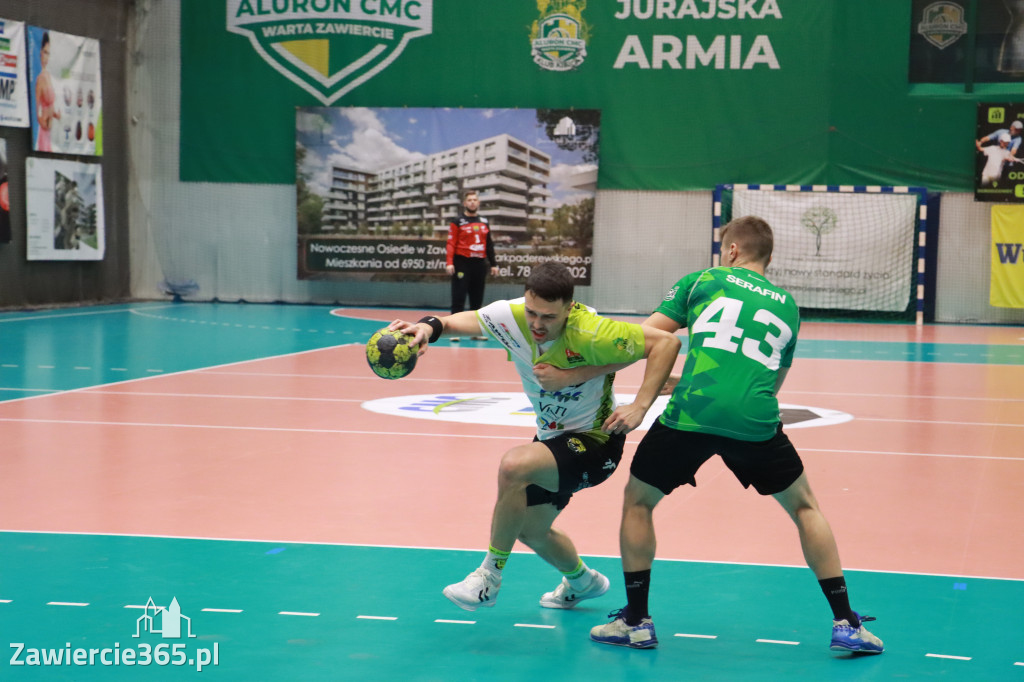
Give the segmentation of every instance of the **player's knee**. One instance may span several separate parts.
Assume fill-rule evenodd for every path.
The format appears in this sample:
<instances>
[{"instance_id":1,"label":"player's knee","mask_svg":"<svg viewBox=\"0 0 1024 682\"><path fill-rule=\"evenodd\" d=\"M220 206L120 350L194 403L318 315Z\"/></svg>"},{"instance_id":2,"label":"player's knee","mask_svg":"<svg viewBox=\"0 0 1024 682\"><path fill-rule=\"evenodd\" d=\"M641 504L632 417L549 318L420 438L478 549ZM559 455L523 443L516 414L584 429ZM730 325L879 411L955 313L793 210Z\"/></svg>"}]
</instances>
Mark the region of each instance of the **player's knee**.
<instances>
[{"instance_id":1,"label":"player's knee","mask_svg":"<svg viewBox=\"0 0 1024 682\"><path fill-rule=\"evenodd\" d=\"M525 483L529 482L530 473L532 469L532 465L529 448L525 446L520 446L511 449L504 454L499 465L498 477L500 486L509 485L517 483Z\"/></svg>"},{"instance_id":2,"label":"player's knee","mask_svg":"<svg viewBox=\"0 0 1024 682\"><path fill-rule=\"evenodd\" d=\"M631 476L626 486L623 497L623 507L624 513L650 513L657 504L661 497L661 493L652 487L643 483L635 477Z\"/></svg>"}]
</instances>

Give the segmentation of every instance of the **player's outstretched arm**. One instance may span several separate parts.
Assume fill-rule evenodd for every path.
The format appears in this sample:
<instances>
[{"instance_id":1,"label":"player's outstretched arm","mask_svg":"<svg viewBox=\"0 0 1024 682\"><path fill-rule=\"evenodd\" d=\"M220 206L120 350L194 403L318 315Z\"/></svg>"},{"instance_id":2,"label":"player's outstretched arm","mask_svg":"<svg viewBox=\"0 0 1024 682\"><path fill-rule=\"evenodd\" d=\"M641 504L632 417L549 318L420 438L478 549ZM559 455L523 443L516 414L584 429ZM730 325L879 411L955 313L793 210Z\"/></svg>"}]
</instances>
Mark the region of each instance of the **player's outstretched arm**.
<instances>
[{"instance_id":1,"label":"player's outstretched arm","mask_svg":"<svg viewBox=\"0 0 1024 682\"><path fill-rule=\"evenodd\" d=\"M681 347L681 340L673 333L650 326L643 326L645 341L645 353L646 362L644 378L634 402L628 405L619 406L603 424L603 431L610 433L627 433L638 427L665 384L677 358Z\"/></svg>"},{"instance_id":2,"label":"player's outstretched arm","mask_svg":"<svg viewBox=\"0 0 1024 682\"><path fill-rule=\"evenodd\" d=\"M438 338L448 335L478 335L482 333L475 311L465 311L434 319L441 324L441 332ZM388 325L388 328L413 336L408 345L420 348L417 355L424 355L434 330L433 326L426 322L410 322L397 319Z\"/></svg>"}]
</instances>

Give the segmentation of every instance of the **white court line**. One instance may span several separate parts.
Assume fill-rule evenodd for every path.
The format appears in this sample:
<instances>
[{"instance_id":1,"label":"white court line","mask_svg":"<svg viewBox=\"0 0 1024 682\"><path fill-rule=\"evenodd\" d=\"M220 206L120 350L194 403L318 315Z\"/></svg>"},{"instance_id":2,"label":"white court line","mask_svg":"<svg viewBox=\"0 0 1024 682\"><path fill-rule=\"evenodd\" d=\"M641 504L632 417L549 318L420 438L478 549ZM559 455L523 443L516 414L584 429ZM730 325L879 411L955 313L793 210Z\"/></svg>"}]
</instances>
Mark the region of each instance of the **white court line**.
<instances>
[{"instance_id":1,"label":"white court line","mask_svg":"<svg viewBox=\"0 0 1024 682\"><path fill-rule=\"evenodd\" d=\"M177 397L193 399L262 400L274 400L304 402L347 403L366 403L368 399L319 397L315 398L290 396L266 396L235 394L218 394L179 392L154 392L106 390L100 389L84 391L89 395L118 395L160 397ZM1024 424L1016 423L971 422L965 421L931 420L878 418L861 417L854 415L854 421L905 423L940 425L1024 428ZM41 390L59 391L59 389L8 389L0 388L0 391Z\"/></svg>"},{"instance_id":2,"label":"white court line","mask_svg":"<svg viewBox=\"0 0 1024 682\"><path fill-rule=\"evenodd\" d=\"M899 452L889 451L848 450L832 449L809 448L801 447L800 451L812 452L862 454L885 455L920 457L951 458L956 459L970 459L1024 462L1024 457L1008 457L981 455L967 455L928 453Z\"/></svg>"},{"instance_id":3,"label":"white court line","mask_svg":"<svg viewBox=\"0 0 1024 682\"><path fill-rule=\"evenodd\" d=\"M326 347L267 356L261 358L243 360L215 365L159 374L154 374L105 383L100 383L73 389L56 391L59 395L72 394L88 391L105 386L114 386L154 380L173 376L193 374L221 367L228 367L255 363L282 358L299 356L347 346L364 345L360 343L344 343ZM14 404L27 401L34 401L49 398L55 393L48 393L43 395L31 396L6 401L2 404Z\"/></svg>"},{"instance_id":4,"label":"white court line","mask_svg":"<svg viewBox=\"0 0 1024 682\"><path fill-rule=\"evenodd\" d=\"M694 634L688 633L677 633L673 636L683 638L713 639L717 639L717 636L713 635Z\"/></svg>"},{"instance_id":5,"label":"white court line","mask_svg":"<svg viewBox=\"0 0 1024 682\"><path fill-rule=\"evenodd\" d=\"M125 609L130 609L145 610L149 607L146 605L139 605L129 604L124 606ZM154 605L156 609L167 609L164 606Z\"/></svg>"},{"instance_id":6,"label":"white court line","mask_svg":"<svg viewBox=\"0 0 1024 682\"><path fill-rule=\"evenodd\" d=\"M435 619L435 623L458 624L464 624L471 625L476 624L476 621L459 620L443 619Z\"/></svg>"},{"instance_id":7,"label":"white court line","mask_svg":"<svg viewBox=\"0 0 1024 682\"><path fill-rule=\"evenodd\" d=\"M926 657L955 660L970 661L973 657L969 657L950 655L937 654L931 653L927 653Z\"/></svg>"},{"instance_id":8,"label":"white court line","mask_svg":"<svg viewBox=\"0 0 1024 682\"><path fill-rule=\"evenodd\" d=\"M131 314L137 314L136 309L122 309L120 310L114 310L83 312L53 314L28 317L0 319L0 324L13 322L32 321L47 319L57 319L75 317L118 314L128 313ZM180 304L170 304L148 307L139 310L154 310L173 307L182 305Z\"/></svg>"},{"instance_id":9,"label":"white court line","mask_svg":"<svg viewBox=\"0 0 1024 682\"><path fill-rule=\"evenodd\" d=\"M327 379L346 381L357 380L365 380L379 383L379 378L374 375L341 375L298 373L241 372L206 370L196 370L203 374L279 378L294 378ZM522 381L478 379L450 378L441 379L433 378L419 378L407 375L400 380L405 384L417 382L437 386L440 382L466 384L476 384L522 386Z\"/></svg>"},{"instance_id":10,"label":"white court line","mask_svg":"<svg viewBox=\"0 0 1024 682\"><path fill-rule=\"evenodd\" d=\"M863 393L853 392L823 391L805 391L786 388L779 396L780 400L785 401L783 397L792 394L831 397L841 396L850 397L889 398L923 400L931 399L936 400L971 401L1016 402L1024 402L1022 398L996 397L980 397L970 396L922 394Z\"/></svg>"},{"instance_id":11,"label":"white court line","mask_svg":"<svg viewBox=\"0 0 1024 682\"><path fill-rule=\"evenodd\" d=\"M860 417L854 416L854 421L869 422L903 423L941 425L970 426L995 427L1024 428L1024 424L1016 423L971 422L965 421L937 420L902 419L884 418L876 418Z\"/></svg>"},{"instance_id":12,"label":"white court line","mask_svg":"<svg viewBox=\"0 0 1024 682\"><path fill-rule=\"evenodd\" d=\"M312 617L316 617L320 616L320 613L306 612L280 611L277 615L295 616Z\"/></svg>"},{"instance_id":13,"label":"white court line","mask_svg":"<svg viewBox=\"0 0 1024 682\"><path fill-rule=\"evenodd\" d=\"M419 438L430 436L474 439L523 440L522 434L505 436L440 433L399 432L391 431L368 431L337 429L321 429L220 425L208 425L140 422L123 422L76 420L0 418L0 422L110 426L161 428L168 428L280 432L367 435L407 436Z\"/></svg>"},{"instance_id":14,"label":"white court line","mask_svg":"<svg viewBox=\"0 0 1024 682\"><path fill-rule=\"evenodd\" d=\"M398 619L398 617L390 616L381 616L361 615L357 615L356 618L359 619L380 620L389 621L394 621Z\"/></svg>"},{"instance_id":15,"label":"white court line","mask_svg":"<svg viewBox=\"0 0 1024 682\"><path fill-rule=\"evenodd\" d=\"M368 399L354 398L316 398L289 396L267 396L232 394L217 394L174 392L151 392L117 391L97 389L87 391L87 395L118 395L160 397L177 397L193 399L198 398L230 399L247 400L275 400L321 402L339 402L362 403ZM1 389L0 390L21 390L19 389Z\"/></svg>"},{"instance_id":16,"label":"white court line","mask_svg":"<svg viewBox=\"0 0 1024 682\"><path fill-rule=\"evenodd\" d=\"M12 603L12 600L4 599L0 599L0 603Z\"/></svg>"},{"instance_id":17,"label":"white court line","mask_svg":"<svg viewBox=\"0 0 1024 682\"><path fill-rule=\"evenodd\" d=\"M200 610L204 612L223 613L241 613L244 611L241 609L235 609L213 608L204 608Z\"/></svg>"},{"instance_id":18,"label":"white court line","mask_svg":"<svg viewBox=\"0 0 1024 682\"><path fill-rule=\"evenodd\" d=\"M530 628L541 629L555 629L554 625L531 624L519 623L515 623L514 627Z\"/></svg>"},{"instance_id":19,"label":"white court line","mask_svg":"<svg viewBox=\"0 0 1024 682\"><path fill-rule=\"evenodd\" d=\"M776 640L770 639L757 639L756 642L761 643L788 645L795 646L800 644L799 642L795 641Z\"/></svg>"},{"instance_id":20,"label":"white court line","mask_svg":"<svg viewBox=\"0 0 1024 682\"><path fill-rule=\"evenodd\" d=\"M294 433L311 433L390 436L404 436L416 438L432 437L465 439L522 440L522 435L481 435L446 433L405 432L338 429L290 428L280 427L184 424L172 423L130 422L74 420L12 418L0 417L0 423L26 423L157 428L169 428ZM1003 457L997 456L862 450L806 448L802 447L801 451L847 454L863 454L944 458L975 460L1016 461L1024 463L1024 457Z\"/></svg>"},{"instance_id":21,"label":"white court line","mask_svg":"<svg viewBox=\"0 0 1024 682\"><path fill-rule=\"evenodd\" d=\"M47 602L47 605L56 606L65 606L80 607L84 607L89 605L89 603L71 602L55 601Z\"/></svg>"},{"instance_id":22,"label":"white court line","mask_svg":"<svg viewBox=\"0 0 1024 682\"><path fill-rule=\"evenodd\" d=\"M0 528L0 533L80 536L87 537L115 537L157 539L192 540L221 542L308 546L351 547L386 549L401 549L466 552L474 555L479 554L479 547L453 547L410 545L391 545L360 543L350 543L273 538L240 538L204 536L128 533L106 533L44 529L18 529ZM886 570L844 566L844 571L892 575L899 575L969 579L994 580L1012 582L1024 582L1024 578L989 575L976 575ZM658 559L664 562L702 564L725 566L741 566L807 569L806 563L793 564L729 561L706 559L682 559L666 557ZM588 553L588 556L618 560L621 556ZM513 554L534 555L531 550L513 550Z\"/></svg>"}]
</instances>

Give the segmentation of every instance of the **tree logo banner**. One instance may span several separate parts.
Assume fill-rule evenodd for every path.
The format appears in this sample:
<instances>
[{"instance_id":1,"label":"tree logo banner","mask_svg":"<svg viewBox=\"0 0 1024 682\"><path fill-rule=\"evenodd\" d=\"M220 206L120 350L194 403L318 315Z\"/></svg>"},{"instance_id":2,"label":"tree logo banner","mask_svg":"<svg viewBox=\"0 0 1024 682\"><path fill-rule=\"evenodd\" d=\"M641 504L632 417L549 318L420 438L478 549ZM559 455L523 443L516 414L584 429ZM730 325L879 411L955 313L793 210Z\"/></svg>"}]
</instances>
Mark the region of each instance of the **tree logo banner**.
<instances>
[{"instance_id":1,"label":"tree logo banner","mask_svg":"<svg viewBox=\"0 0 1024 682\"><path fill-rule=\"evenodd\" d=\"M277 71L327 105L376 75L401 55L410 40L432 33L433 0L312 0L307 3L291 3L274 0L227 0L227 31L247 37L258 54Z\"/></svg>"}]
</instances>

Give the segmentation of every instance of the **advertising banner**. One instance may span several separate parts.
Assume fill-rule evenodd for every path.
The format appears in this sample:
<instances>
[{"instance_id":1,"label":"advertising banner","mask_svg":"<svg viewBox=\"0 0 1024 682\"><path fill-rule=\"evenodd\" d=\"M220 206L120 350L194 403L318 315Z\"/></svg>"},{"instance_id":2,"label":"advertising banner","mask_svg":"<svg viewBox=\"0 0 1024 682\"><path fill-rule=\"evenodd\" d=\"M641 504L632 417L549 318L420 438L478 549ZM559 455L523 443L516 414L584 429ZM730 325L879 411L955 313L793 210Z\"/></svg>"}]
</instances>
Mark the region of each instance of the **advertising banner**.
<instances>
[{"instance_id":1,"label":"advertising banner","mask_svg":"<svg viewBox=\"0 0 1024 682\"><path fill-rule=\"evenodd\" d=\"M84 155L102 155L102 103L100 69L100 48L98 39L86 38L30 26L28 30L29 68L32 85L30 92L30 104L33 147L34 151Z\"/></svg>"},{"instance_id":2,"label":"advertising banner","mask_svg":"<svg viewBox=\"0 0 1024 682\"><path fill-rule=\"evenodd\" d=\"M1024 151L1021 147L1024 129L1024 103L979 103L977 109L976 138L974 144L976 149L975 178L975 199L979 201L1024 203Z\"/></svg>"},{"instance_id":3,"label":"advertising banner","mask_svg":"<svg viewBox=\"0 0 1024 682\"><path fill-rule=\"evenodd\" d=\"M25 23L0 18L0 126L21 127L29 127L29 103L27 71L25 64Z\"/></svg>"},{"instance_id":4,"label":"advertising banner","mask_svg":"<svg viewBox=\"0 0 1024 682\"><path fill-rule=\"evenodd\" d=\"M1011 308L1024 308L1024 239L1024 206L997 205L992 207L991 218L992 247L991 256L990 302L991 306Z\"/></svg>"},{"instance_id":5,"label":"advertising banner","mask_svg":"<svg viewBox=\"0 0 1024 682\"><path fill-rule=\"evenodd\" d=\"M495 254L498 280L524 282L533 265L552 259L566 264L580 284L589 284L600 129L600 111L580 109L429 109L311 107L298 109L296 123L298 267L299 279L351 278L403 280L446 277L448 226L459 217L466 191L476 192Z\"/></svg>"},{"instance_id":6,"label":"advertising banner","mask_svg":"<svg viewBox=\"0 0 1024 682\"><path fill-rule=\"evenodd\" d=\"M274 2L267 0L182 0L180 179L187 182L294 183L294 141L288 134L296 107L524 108L569 107L602 111L602 189L710 189L720 182L764 179L768 171L794 182L810 180L828 152L829 111L848 108L830 106L826 94L808 92L830 81L827 41L834 31L820 29L832 20L831 3L788 0L719 0L715 2L624 0L599 3L585 0L494 2L407 0L382 1ZM769 107L771 102L799 102L799 106ZM872 143L880 143L872 125Z\"/></svg>"},{"instance_id":7,"label":"advertising banner","mask_svg":"<svg viewBox=\"0 0 1024 682\"><path fill-rule=\"evenodd\" d=\"M102 196L102 177L100 164L31 157L26 160L27 212L27 260L55 261L64 260L103 260L105 248L104 215Z\"/></svg>"}]
</instances>

